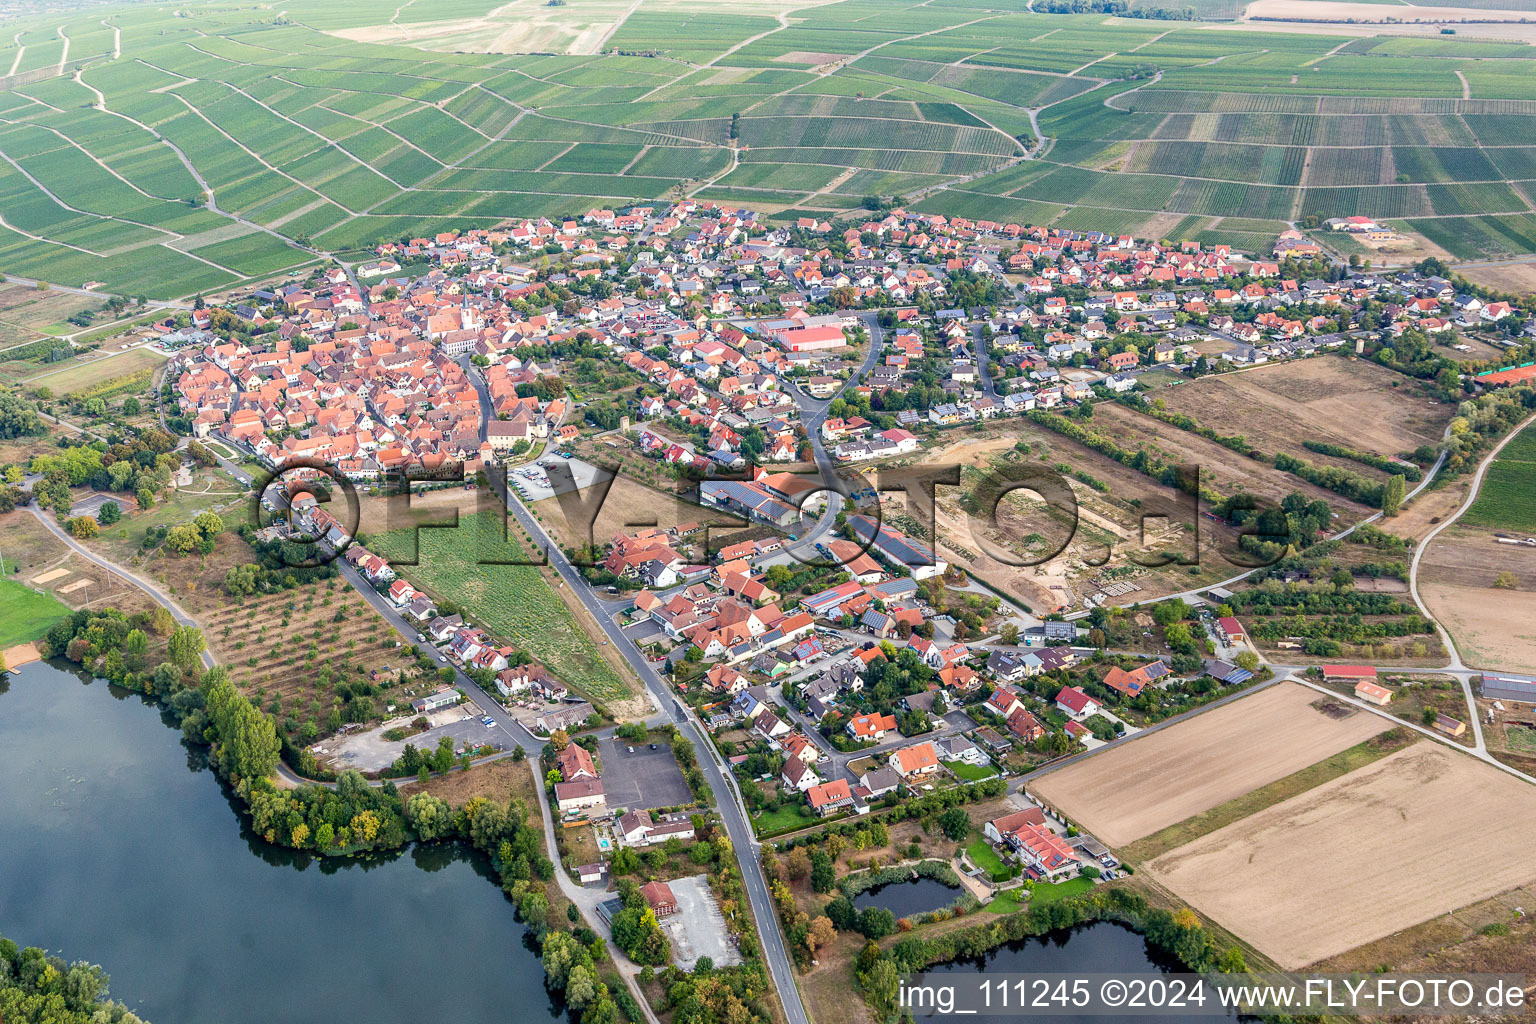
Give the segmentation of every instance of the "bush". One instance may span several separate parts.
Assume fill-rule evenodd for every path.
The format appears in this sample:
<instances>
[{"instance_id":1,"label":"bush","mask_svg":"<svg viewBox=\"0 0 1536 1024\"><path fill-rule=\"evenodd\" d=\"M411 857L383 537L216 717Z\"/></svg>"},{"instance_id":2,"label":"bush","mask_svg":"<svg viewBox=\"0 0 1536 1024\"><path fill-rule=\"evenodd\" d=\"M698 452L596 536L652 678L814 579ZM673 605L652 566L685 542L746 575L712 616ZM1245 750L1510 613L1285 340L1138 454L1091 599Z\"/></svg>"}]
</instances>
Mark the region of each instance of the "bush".
<instances>
[{"instance_id":1,"label":"bush","mask_svg":"<svg viewBox=\"0 0 1536 1024\"><path fill-rule=\"evenodd\" d=\"M888 936L896 930L897 925L893 912L883 907L868 907L859 914L856 927L858 931L870 940L877 940Z\"/></svg>"}]
</instances>

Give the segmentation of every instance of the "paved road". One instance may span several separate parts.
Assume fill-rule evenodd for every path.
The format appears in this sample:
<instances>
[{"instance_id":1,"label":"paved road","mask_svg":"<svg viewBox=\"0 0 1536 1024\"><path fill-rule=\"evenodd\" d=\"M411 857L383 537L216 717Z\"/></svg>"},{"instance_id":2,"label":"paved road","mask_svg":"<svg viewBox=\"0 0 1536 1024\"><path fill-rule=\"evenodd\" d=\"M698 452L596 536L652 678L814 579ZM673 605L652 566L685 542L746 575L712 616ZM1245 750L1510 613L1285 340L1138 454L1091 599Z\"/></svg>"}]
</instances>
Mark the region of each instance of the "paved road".
<instances>
[{"instance_id":1,"label":"paved road","mask_svg":"<svg viewBox=\"0 0 1536 1024\"><path fill-rule=\"evenodd\" d=\"M66 286L50 282L48 290L93 297L104 301L114 293L100 290L95 290ZM189 310L193 308L193 303L151 299L145 304L149 308L166 308L182 310ZM5 279L8 283L36 287L38 280L7 274Z\"/></svg>"},{"instance_id":2,"label":"paved road","mask_svg":"<svg viewBox=\"0 0 1536 1024\"><path fill-rule=\"evenodd\" d=\"M983 324L978 322L973 327L973 346L979 380L984 394L995 400L999 397L990 370L990 358Z\"/></svg>"},{"instance_id":3,"label":"paved road","mask_svg":"<svg viewBox=\"0 0 1536 1024\"><path fill-rule=\"evenodd\" d=\"M1431 541L1464 514L1475 501L1487 470L1504 447L1527 426L1536 421L1536 414L1532 414L1508 433L1488 454L1478 465L1472 478L1468 493L1462 505L1442 522L1435 526L1415 547L1410 566L1409 586L1411 595L1418 606L1429 616L1418 590L1418 571L1421 558ZM1436 627L1446 648L1450 652L1452 669L1459 670L1466 668L1456 647L1448 632L1436 620ZM1442 452L1441 460L1435 464L1437 470L1446 455Z\"/></svg>"},{"instance_id":4,"label":"paved road","mask_svg":"<svg viewBox=\"0 0 1536 1024\"><path fill-rule=\"evenodd\" d=\"M726 771L701 724L687 707L676 700L651 664L623 632L611 612L517 495L502 479L491 478L493 490L519 524L547 553L550 566L597 622L610 643L623 656L667 719L694 744L700 767L709 786L734 849L756 920L759 942L790 1024L809 1024L775 912L758 859L757 844L733 777ZM492 412L489 395L475 373L470 374L482 404L482 430ZM391 606L385 616L397 613Z\"/></svg>"},{"instance_id":5,"label":"paved road","mask_svg":"<svg viewBox=\"0 0 1536 1024\"><path fill-rule=\"evenodd\" d=\"M550 565L595 619L611 643L640 678L653 699L679 731L694 744L701 769L711 790L735 852L755 917L761 947L790 1024L810 1024L795 982L795 976L758 859L758 846L736 787L693 712L674 698L650 662L628 640L566 556L514 493L498 482L498 494L518 523L548 552Z\"/></svg>"},{"instance_id":6,"label":"paved road","mask_svg":"<svg viewBox=\"0 0 1536 1024\"><path fill-rule=\"evenodd\" d=\"M815 399L796 386L791 392L811 443L814 457L822 481L835 491L837 487L837 463L827 450L820 434L820 428L827 418L832 401L849 391L873 368L883 355L884 335L875 312L870 311L857 314L865 326L869 339L869 346L862 364L835 395L826 399ZM814 546L834 531L836 516L841 510L841 500L829 500L819 520L807 534L783 546L803 562L816 563L825 559Z\"/></svg>"}]
</instances>

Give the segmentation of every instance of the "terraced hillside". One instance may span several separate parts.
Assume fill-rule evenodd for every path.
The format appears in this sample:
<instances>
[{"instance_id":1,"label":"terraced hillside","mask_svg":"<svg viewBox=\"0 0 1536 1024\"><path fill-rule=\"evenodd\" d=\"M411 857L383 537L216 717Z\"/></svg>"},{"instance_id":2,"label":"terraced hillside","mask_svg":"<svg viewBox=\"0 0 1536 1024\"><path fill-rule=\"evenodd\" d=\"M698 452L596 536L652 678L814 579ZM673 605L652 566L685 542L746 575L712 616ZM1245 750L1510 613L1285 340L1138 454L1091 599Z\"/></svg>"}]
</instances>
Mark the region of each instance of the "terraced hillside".
<instances>
[{"instance_id":1,"label":"terraced hillside","mask_svg":"<svg viewBox=\"0 0 1536 1024\"><path fill-rule=\"evenodd\" d=\"M108 291L173 298L216 289L401 236L685 195L753 207L785 218L846 214L874 194L940 213L1264 247L1288 224L1355 213L1383 220L1461 259L1536 251L1536 50L1495 26L1467 26L1457 35L1382 36L1367 26L1260 26L1030 12L1024 0L934 0L897 9L877 0L725 8L687 0L574 0L555 7L473 0L433 4L303 2L242 9L213 4L104 6L6 23L0 41L0 271L73 285L99 281ZM491 50L519 45L592 53L445 52L452 43Z\"/></svg>"}]
</instances>

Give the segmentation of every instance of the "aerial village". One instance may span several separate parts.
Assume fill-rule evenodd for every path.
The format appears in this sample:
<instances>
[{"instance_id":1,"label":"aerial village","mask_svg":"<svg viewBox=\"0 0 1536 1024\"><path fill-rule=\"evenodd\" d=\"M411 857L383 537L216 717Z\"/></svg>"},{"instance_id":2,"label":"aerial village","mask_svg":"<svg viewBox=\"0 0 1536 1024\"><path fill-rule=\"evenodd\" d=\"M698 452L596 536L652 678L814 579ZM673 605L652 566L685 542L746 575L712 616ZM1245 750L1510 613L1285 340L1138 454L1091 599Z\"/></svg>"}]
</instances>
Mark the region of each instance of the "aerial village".
<instances>
[{"instance_id":1,"label":"aerial village","mask_svg":"<svg viewBox=\"0 0 1536 1024\"><path fill-rule=\"evenodd\" d=\"M385 243L372 261L249 293L160 330L173 355L175 400L192 431L274 471L320 461L365 490L462 466L463 477L502 467L524 501L553 495L549 463L607 444L696 487L697 508L738 516L747 537L702 553L690 541L698 523L678 523L600 536L584 599L621 617L626 638L707 728L762 836L778 835L954 785L1001 784L1055 758L1101 745L1269 677L1222 597L1181 612L1182 652L1162 640L1169 623L1140 612L1146 655L1106 656L1103 613L1036 617L940 557L933 543L881 518L870 493L829 508L796 466L873 463L920 453L960 428L1140 391L1149 373L1190 377L1378 344L1481 332L1481 345L1513 350L1527 343L1509 304L1459 293L1441 276L1331 264L1305 235L1289 231L1266 258L1213 248L893 211L845 229L810 218L772 227L751 212L688 201ZM310 496L295 497L288 526L325 541L456 669L489 674L491 693L536 736L574 733L603 721L594 703L464 614L449 615ZM1113 877L1115 858L1041 799L985 824L986 848L970 859L979 879ZM554 797L567 820L601 819L608 803L589 749L572 743L561 751ZM604 824L616 846L658 843L693 831L687 817L628 810ZM1535 365L1489 371L1473 382L1479 391L1531 380ZM464 687L446 685L418 701L420 713L461 701ZM799 543L827 558L820 569L790 552ZM576 380L603 397L575 401Z\"/></svg>"}]
</instances>

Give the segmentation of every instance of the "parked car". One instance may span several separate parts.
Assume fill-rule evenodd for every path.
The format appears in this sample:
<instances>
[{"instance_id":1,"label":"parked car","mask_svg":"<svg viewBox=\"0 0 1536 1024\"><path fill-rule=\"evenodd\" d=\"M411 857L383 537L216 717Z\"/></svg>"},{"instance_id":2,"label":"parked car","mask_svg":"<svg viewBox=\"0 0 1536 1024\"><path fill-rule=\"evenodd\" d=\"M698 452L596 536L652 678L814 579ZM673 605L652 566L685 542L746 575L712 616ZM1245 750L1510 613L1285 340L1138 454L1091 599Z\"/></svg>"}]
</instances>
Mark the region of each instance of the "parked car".
<instances>
[{"instance_id":1,"label":"parked car","mask_svg":"<svg viewBox=\"0 0 1536 1024\"><path fill-rule=\"evenodd\" d=\"M490 727L495 726L495 721L492 717L487 715L481 719L483 725Z\"/></svg>"}]
</instances>

